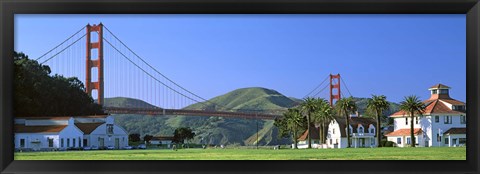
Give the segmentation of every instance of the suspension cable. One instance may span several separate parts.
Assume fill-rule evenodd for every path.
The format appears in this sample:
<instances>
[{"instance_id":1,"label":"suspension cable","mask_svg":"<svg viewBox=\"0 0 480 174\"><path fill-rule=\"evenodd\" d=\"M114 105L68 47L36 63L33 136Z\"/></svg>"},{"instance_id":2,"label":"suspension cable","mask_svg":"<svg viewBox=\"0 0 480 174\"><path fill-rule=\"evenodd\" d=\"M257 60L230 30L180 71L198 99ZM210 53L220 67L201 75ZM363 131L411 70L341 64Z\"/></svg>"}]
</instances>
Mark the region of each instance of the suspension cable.
<instances>
[{"instance_id":1,"label":"suspension cable","mask_svg":"<svg viewBox=\"0 0 480 174\"><path fill-rule=\"evenodd\" d=\"M342 82L350 95L351 96L353 96L350 92L345 82L344 83L344 79L341 77L340 77Z\"/></svg>"},{"instance_id":2,"label":"suspension cable","mask_svg":"<svg viewBox=\"0 0 480 174\"><path fill-rule=\"evenodd\" d=\"M84 30L85 26L83 27L72 35L62 42L50 50L45 53L41 56L36 59L35 60L37 61L54 50L69 40L79 33L83 30Z\"/></svg>"},{"instance_id":3,"label":"suspension cable","mask_svg":"<svg viewBox=\"0 0 480 174\"><path fill-rule=\"evenodd\" d=\"M326 78L316 87L310 92L306 95L303 97L306 98L307 97L320 87L328 78L330 76L326 76Z\"/></svg>"},{"instance_id":4,"label":"suspension cable","mask_svg":"<svg viewBox=\"0 0 480 174\"><path fill-rule=\"evenodd\" d=\"M72 46L72 45L76 43L84 37L87 35L85 33L83 36L76 40L72 43L68 45L68 46L64 48L60 51L49 58L41 63L42 64L43 64L50 60L67 49Z\"/></svg>"}]
</instances>

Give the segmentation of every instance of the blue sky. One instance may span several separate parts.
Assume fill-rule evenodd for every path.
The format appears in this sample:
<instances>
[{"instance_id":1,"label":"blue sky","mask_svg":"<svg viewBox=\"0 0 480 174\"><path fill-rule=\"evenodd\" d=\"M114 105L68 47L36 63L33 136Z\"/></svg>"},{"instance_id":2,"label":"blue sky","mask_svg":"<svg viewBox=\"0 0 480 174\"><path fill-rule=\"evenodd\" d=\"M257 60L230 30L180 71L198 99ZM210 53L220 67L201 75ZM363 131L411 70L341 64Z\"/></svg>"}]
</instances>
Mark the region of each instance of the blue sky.
<instances>
[{"instance_id":1,"label":"blue sky","mask_svg":"<svg viewBox=\"0 0 480 174\"><path fill-rule=\"evenodd\" d=\"M273 89L287 96L302 98L320 83L329 74L341 74L353 96L360 97L369 97L373 94L384 94L389 101L400 102L404 96L415 94L423 100L429 97L428 87L441 83L452 87L450 94L454 98L465 102L466 95L466 29L465 14L456 15L15 15L15 50L24 52L32 58L38 57L58 44L87 23L94 24L101 22L111 30L133 50L158 70L182 86L207 99L244 87L263 87Z\"/></svg>"}]
</instances>

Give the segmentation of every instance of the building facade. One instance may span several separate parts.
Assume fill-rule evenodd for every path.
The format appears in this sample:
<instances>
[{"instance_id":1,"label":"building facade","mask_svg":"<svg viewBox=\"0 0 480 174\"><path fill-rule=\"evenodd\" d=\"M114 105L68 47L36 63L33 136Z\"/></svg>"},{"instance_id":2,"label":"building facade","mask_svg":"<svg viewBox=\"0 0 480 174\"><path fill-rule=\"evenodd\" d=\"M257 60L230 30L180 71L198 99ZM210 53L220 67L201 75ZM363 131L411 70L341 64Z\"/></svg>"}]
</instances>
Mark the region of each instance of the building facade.
<instances>
[{"instance_id":1,"label":"building facade","mask_svg":"<svg viewBox=\"0 0 480 174\"><path fill-rule=\"evenodd\" d=\"M84 116L82 117L43 117L15 118L15 126L14 126L15 138L14 142L16 150L31 150L35 151L44 150L56 150L77 149L85 147L90 147L94 146L99 147L106 147L110 146L119 149L128 146L128 134L124 129L119 126L114 124L114 118L111 116Z\"/></svg>"},{"instance_id":2,"label":"building facade","mask_svg":"<svg viewBox=\"0 0 480 174\"><path fill-rule=\"evenodd\" d=\"M456 146L463 146L466 142L466 103L454 99L449 96L450 87L442 84L437 84L428 89L431 94L431 98L422 102L427 106L423 114L414 116L414 131L416 146L425 147L435 146L433 147L445 146L449 147ZM394 118L394 132L386 134L388 141L392 141L399 147L406 147L411 146L410 133L410 122L411 120L409 114L402 111L398 111L389 117Z\"/></svg>"}]
</instances>

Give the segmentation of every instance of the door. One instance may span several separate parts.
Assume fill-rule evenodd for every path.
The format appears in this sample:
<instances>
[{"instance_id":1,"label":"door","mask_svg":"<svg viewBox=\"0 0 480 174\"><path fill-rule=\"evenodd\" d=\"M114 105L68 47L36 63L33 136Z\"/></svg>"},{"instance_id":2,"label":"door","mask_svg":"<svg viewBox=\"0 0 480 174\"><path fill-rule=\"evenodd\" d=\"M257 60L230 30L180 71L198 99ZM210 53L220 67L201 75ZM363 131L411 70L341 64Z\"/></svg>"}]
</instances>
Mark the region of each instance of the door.
<instances>
[{"instance_id":1,"label":"door","mask_svg":"<svg viewBox=\"0 0 480 174\"><path fill-rule=\"evenodd\" d=\"M99 143L100 147L103 147L104 145L104 138L99 138Z\"/></svg>"},{"instance_id":2,"label":"door","mask_svg":"<svg viewBox=\"0 0 480 174\"><path fill-rule=\"evenodd\" d=\"M359 139L361 140L360 146L363 147L365 147L365 139L363 138Z\"/></svg>"},{"instance_id":3,"label":"door","mask_svg":"<svg viewBox=\"0 0 480 174\"><path fill-rule=\"evenodd\" d=\"M115 138L115 149L119 149L119 138Z\"/></svg>"}]
</instances>

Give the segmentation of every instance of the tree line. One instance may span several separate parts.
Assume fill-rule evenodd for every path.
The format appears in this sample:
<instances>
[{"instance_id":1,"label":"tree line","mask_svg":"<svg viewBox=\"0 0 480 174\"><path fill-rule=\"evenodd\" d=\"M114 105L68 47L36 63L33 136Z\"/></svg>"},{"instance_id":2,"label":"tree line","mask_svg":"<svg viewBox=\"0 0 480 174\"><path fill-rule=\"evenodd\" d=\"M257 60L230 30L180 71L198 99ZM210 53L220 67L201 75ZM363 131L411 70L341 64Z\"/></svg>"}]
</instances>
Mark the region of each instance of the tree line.
<instances>
[{"instance_id":1,"label":"tree line","mask_svg":"<svg viewBox=\"0 0 480 174\"><path fill-rule=\"evenodd\" d=\"M49 66L40 64L37 61L29 59L27 55L23 53L14 52L14 78L13 82L14 98L13 104L14 110L14 115L17 117L55 116L71 116L94 115L100 115L104 114L100 105L94 103L92 97L85 93L85 88L82 82L76 77L66 77L56 74L51 76L51 70Z\"/></svg>"},{"instance_id":2,"label":"tree line","mask_svg":"<svg viewBox=\"0 0 480 174\"><path fill-rule=\"evenodd\" d=\"M326 139L325 134L327 130L329 123L334 120L335 116L336 115L345 117L345 124L350 125L350 114L357 112L357 106L352 97L342 98L337 101L334 106L331 106L328 101L322 98L314 98L308 97L303 99L302 103L296 107L288 109L283 115L283 118L276 119L274 125L279 129L279 136L284 137L291 137L294 143L294 147L292 148L298 149L298 138L303 132L307 131L308 148L311 148L311 135L312 125L319 128L319 132L320 144L326 144ZM377 147L381 147L381 121L385 111L389 109L390 105L384 95L372 95L372 98L369 98L367 102L367 112L376 118L376 129ZM425 109L425 104L421 102L417 96L413 95L404 98L404 100L400 104L400 109L408 113L411 118L411 123L410 134L412 142L412 147L415 147L415 143L413 123L415 115L421 116ZM347 148L350 148L351 140L349 132L351 127L346 125Z\"/></svg>"}]
</instances>

